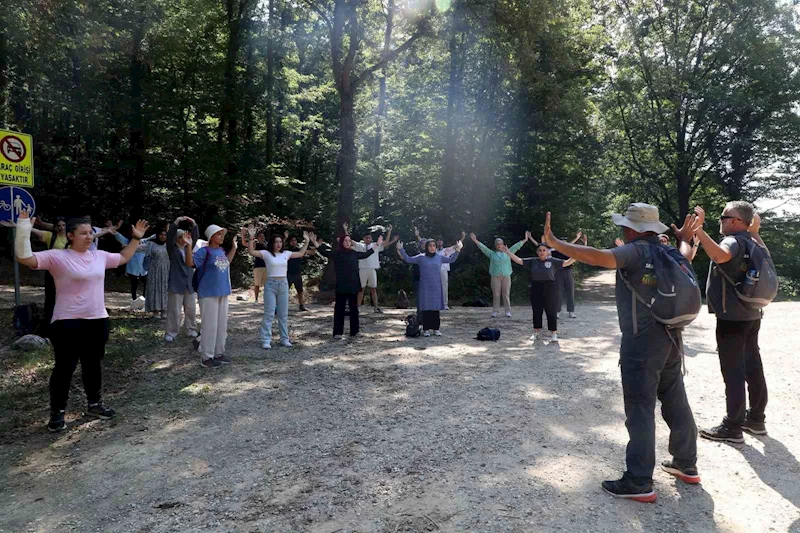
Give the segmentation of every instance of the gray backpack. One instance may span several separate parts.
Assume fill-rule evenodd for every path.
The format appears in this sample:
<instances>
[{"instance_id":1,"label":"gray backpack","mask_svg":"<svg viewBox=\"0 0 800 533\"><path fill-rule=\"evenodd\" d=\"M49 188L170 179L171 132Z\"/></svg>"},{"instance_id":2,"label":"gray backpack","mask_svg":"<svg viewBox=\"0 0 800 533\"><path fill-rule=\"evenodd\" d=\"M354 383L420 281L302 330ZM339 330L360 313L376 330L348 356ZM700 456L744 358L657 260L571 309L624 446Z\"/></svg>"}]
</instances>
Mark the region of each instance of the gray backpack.
<instances>
[{"instance_id":1,"label":"gray backpack","mask_svg":"<svg viewBox=\"0 0 800 533\"><path fill-rule=\"evenodd\" d=\"M656 321L671 329L679 329L689 324L698 316L702 306L701 295L696 275L690 263L679 251L670 246L658 245L645 241L636 241L637 246L644 246L646 262L652 265L657 290L652 298L648 301L637 292L621 270L619 272L621 278L633 295L633 319L634 335L638 332L636 305L638 301L647 307Z\"/></svg>"},{"instance_id":2,"label":"gray backpack","mask_svg":"<svg viewBox=\"0 0 800 533\"><path fill-rule=\"evenodd\" d=\"M742 265L747 266L741 280L737 282L715 264L713 268L723 277L723 284L726 282L732 285L737 296L745 306L754 309L762 309L774 300L778 292L778 280L774 263L768 250L752 239L745 239L736 237L738 243L745 248Z\"/></svg>"}]
</instances>

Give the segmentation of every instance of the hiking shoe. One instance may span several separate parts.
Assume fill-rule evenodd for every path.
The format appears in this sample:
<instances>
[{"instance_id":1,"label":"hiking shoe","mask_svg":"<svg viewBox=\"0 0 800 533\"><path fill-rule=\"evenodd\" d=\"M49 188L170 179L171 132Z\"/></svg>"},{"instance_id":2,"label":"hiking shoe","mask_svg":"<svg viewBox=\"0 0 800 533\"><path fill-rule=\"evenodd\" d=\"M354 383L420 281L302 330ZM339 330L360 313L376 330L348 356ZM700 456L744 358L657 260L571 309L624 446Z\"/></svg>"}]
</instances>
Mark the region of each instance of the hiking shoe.
<instances>
[{"instance_id":1,"label":"hiking shoe","mask_svg":"<svg viewBox=\"0 0 800 533\"><path fill-rule=\"evenodd\" d=\"M227 365L232 364L233 361L230 358L223 354L224 355L218 355L214 357L214 360L224 365Z\"/></svg>"},{"instance_id":2,"label":"hiking shoe","mask_svg":"<svg viewBox=\"0 0 800 533\"><path fill-rule=\"evenodd\" d=\"M761 436L767 435L767 431L764 422L757 422L749 418L749 411L748 415L742 425L742 430L751 434Z\"/></svg>"},{"instance_id":3,"label":"hiking shoe","mask_svg":"<svg viewBox=\"0 0 800 533\"><path fill-rule=\"evenodd\" d=\"M271 348L271 342L262 342L262 349L266 350L270 350Z\"/></svg>"},{"instance_id":4,"label":"hiking shoe","mask_svg":"<svg viewBox=\"0 0 800 533\"><path fill-rule=\"evenodd\" d=\"M442 334L440 330L435 330L434 333L435 336L440 336L438 337L442 336Z\"/></svg>"},{"instance_id":5,"label":"hiking shoe","mask_svg":"<svg viewBox=\"0 0 800 533\"><path fill-rule=\"evenodd\" d=\"M291 342L288 339L284 339L280 341L281 346L288 348L290 348L293 346Z\"/></svg>"},{"instance_id":6,"label":"hiking shoe","mask_svg":"<svg viewBox=\"0 0 800 533\"><path fill-rule=\"evenodd\" d=\"M682 481L689 484L695 484L700 483L701 479L696 467L681 467L674 463L674 461L666 460L661 463L662 470L676 477Z\"/></svg>"},{"instance_id":7,"label":"hiking shoe","mask_svg":"<svg viewBox=\"0 0 800 533\"><path fill-rule=\"evenodd\" d=\"M304 305L300 305L299 308L300 311L305 312L309 310L304 306Z\"/></svg>"},{"instance_id":8,"label":"hiking shoe","mask_svg":"<svg viewBox=\"0 0 800 533\"><path fill-rule=\"evenodd\" d=\"M577 319L577 315L573 312L569 312L569 318L575 319L576 317Z\"/></svg>"},{"instance_id":9,"label":"hiking shoe","mask_svg":"<svg viewBox=\"0 0 800 533\"><path fill-rule=\"evenodd\" d=\"M648 503L652 503L656 501L657 497L652 487L652 483L641 485L636 484L626 472L621 479L613 481L604 481L601 485L604 491L617 498L629 499L639 502Z\"/></svg>"},{"instance_id":10,"label":"hiking shoe","mask_svg":"<svg viewBox=\"0 0 800 533\"><path fill-rule=\"evenodd\" d=\"M175 338L170 335L166 334L164 338L164 341L168 343L170 343L174 342Z\"/></svg>"},{"instance_id":11,"label":"hiking shoe","mask_svg":"<svg viewBox=\"0 0 800 533\"><path fill-rule=\"evenodd\" d=\"M709 440L739 444L744 442L743 434L741 429L737 430L726 427L723 423L717 426L709 429L701 429L699 433L701 437Z\"/></svg>"},{"instance_id":12,"label":"hiking shoe","mask_svg":"<svg viewBox=\"0 0 800 533\"><path fill-rule=\"evenodd\" d=\"M100 401L99 403L93 404L88 405L88 408L86 414L103 420L107 420L112 418L115 416L115 412L113 409L106 407Z\"/></svg>"},{"instance_id":13,"label":"hiking shoe","mask_svg":"<svg viewBox=\"0 0 800 533\"><path fill-rule=\"evenodd\" d=\"M216 368L223 366L223 363L213 358L207 358L209 359L204 359L200 362L202 367L211 369Z\"/></svg>"},{"instance_id":14,"label":"hiking shoe","mask_svg":"<svg viewBox=\"0 0 800 533\"><path fill-rule=\"evenodd\" d=\"M375 313L379 313L382 314L383 312L383 310L381 308L377 307L375 307L374 310Z\"/></svg>"},{"instance_id":15,"label":"hiking shoe","mask_svg":"<svg viewBox=\"0 0 800 533\"><path fill-rule=\"evenodd\" d=\"M62 431L66 429L65 418L65 410L59 410L57 411L52 411L50 417L49 423L47 424L47 428L49 432L58 432Z\"/></svg>"}]
</instances>

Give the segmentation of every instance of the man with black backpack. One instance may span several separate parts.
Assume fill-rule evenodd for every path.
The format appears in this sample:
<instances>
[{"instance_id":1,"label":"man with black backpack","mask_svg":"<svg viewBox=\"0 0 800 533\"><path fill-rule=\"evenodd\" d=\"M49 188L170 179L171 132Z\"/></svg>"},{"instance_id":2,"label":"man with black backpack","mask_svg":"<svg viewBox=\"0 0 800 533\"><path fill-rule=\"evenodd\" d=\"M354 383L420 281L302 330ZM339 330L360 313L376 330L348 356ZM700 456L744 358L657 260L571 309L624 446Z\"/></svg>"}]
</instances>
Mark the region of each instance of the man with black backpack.
<instances>
[{"instance_id":1,"label":"man with black backpack","mask_svg":"<svg viewBox=\"0 0 800 533\"><path fill-rule=\"evenodd\" d=\"M697 216L695 227L697 238L711 260L706 292L708 308L717 318L716 334L720 364L726 390L726 415L719 426L699 431L702 437L710 440L737 443L744 443L743 430L756 435L766 435L765 408L767 404L767 390L758 343L758 336L762 316L761 305L752 305L742 293L742 284L767 283L769 273L774 280L774 270L755 268L750 264L758 254L770 255L759 235L760 219L751 203L733 200L726 205L719 219L720 231L724 238L717 244L702 228L706 213L699 206L695 209ZM750 411L746 410L745 383L749 391Z\"/></svg>"},{"instance_id":2,"label":"man with black backpack","mask_svg":"<svg viewBox=\"0 0 800 533\"><path fill-rule=\"evenodd\" d=\"M682 368L682 348L681 327L693 318L692 313L676 309L670 317L657 297L663 284L659 277L670 277L683 287L671 298L660 298L678 304L683 300L695 300L697 304L694 315L700 309L699 291L688 259L692 246L682 241L679 255L674 248L660 244L658 235L668 229L659 219L657 207L635 202L629 206L625 214L612 214L613 223L623 228L626 245L607 250L567 243L556 238L552 231L548 212L543 238L547 245L579 262L617 270L616 301L622 338L620 350L620 362L626 422L629 435L626 457L627 470L620 480L603 481L602 488L613 496L643 502L656 501L652 477L655 465L655 414L656 398L662 402L662 415L670 428L669 451L674 459L664 461L661 468L687 483L700 483L700 478L696 466L697 430L684 388ZM666 325L680 316L689 316L670 325Z\"/></svg>"}]
</instances>

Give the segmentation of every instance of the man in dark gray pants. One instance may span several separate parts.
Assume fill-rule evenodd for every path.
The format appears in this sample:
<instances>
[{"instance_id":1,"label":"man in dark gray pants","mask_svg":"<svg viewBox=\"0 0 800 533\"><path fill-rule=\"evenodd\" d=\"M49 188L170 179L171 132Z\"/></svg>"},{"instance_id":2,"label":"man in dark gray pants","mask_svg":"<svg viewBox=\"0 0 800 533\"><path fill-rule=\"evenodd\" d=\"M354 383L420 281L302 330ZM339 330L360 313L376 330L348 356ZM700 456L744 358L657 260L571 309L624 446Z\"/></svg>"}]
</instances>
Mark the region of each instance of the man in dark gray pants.
<instances>
[{"instance_id":1,"label":"man in dark gray pants","mask_svg":"<svg viewBox=\"0 0 800 533\"><path fill-rule=\"evenodd\" d=\"M558 293L558 315L560 318L560 313L563 307L564 300L566 299L566 305L569 318L577 318L575 311L575 285L572 267L571 265L560 269L556 270L556 278L555 282ZM573 244L582 239L583 245L587 246L587 235L580 231L578 231L576 238L569 242ZM557 251L553 251L552 256L558 259L569 260L569 257Z\"/></svg>"},{"instance_id":2,"label":"man in dark gray pants","mask_svg":"<svg viewBox=\"0 0 800 533\"><path fill-rule=\"evenodd\" d=\"M710 267L706 293L709 311L717 316L716 333L720 363L726 390L726 415L720 425L700 431L700 436L710 440L737 443L744 442L742 430L757 435L766 435L765 410L767 403L767 389L758 342L762 314L761 310L748 307L738 297L732 285L724 280L720 270L737 283L744 278L747 268L748 241L752 239L766 249L759 235L760 219L751 203L740 201L727 203L719 220L720 232L724 237L718 245L703 229L702 225L705 219L705 212L701 207L696 208L697 217L696 230L698 240L713 263ZM746 410L745 384L749 392L750 410Z\"/></svg>"},{"instance_id":3,"label":"man in dark gray pants","mask_svg":"<svg viewBox=\"0 0 800 533\"><path fill-rule=\"evenodd\" d=\"M621 479L602 482L602 488L613 496L643 502L652 502L656 500L652 479L655 463L655 407L657 398L662 404L662 415L670 428L669 451L673 458L662 463L662 469L688 483L700 483L700 478L696 466L696 449L697 429L685 392L682 371L682 340L680 330L669 329L654 320L648 308L643 305L633 306L633 294L621 278L620 271L646 301L657 291L653 265L646 260L647 246L641 240L659 246L658 235L668 228L658 220L658 208L647 204L636 203L630 205L625 215L616 214L611 217L615 224L622 227L626 244L608 251L571 244L556 239L551 230L549 212L545 225L544 238L548 245L577 261L596 266L618 269L616 288L616 301L622 335L620 358L624 403L629 440L626 455L627 470ZM682 242L680 252L688 259L693 250L689 242ZM677 232L683 235L688 223Z\"/></svg>"}]
</instances>

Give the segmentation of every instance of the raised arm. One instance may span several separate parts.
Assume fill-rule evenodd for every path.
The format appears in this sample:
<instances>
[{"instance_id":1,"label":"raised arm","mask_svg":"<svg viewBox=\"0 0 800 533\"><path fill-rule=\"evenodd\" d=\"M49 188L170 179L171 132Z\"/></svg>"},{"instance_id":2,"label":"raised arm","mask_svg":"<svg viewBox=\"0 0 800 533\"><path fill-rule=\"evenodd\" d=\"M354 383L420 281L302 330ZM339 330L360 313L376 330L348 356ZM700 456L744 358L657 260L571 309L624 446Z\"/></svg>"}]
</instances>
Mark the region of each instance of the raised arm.
<instances>
[{"instance_id":1,"label":"raised arm","mask_svg":"<svg viewBox=\"0 0 800 533\"><path fill-rule=\"evenodd\" d=\"M239 235L237 234L233 236L231 249L229 251L226 255L229 263L231 263L235 257L238 247L238 241Z\"/></svg>"},{"instance_id":2,"label":"raised arm","mask_svg":"<svg viewBox=\"0 0 800 533\"><path fill-rule=\"evenodd\" d=\"M359 251L355 252L358 259L365 259L367 258L375 252L375 248L371 248L363 252Z\"/></svg>"},{"instance_id":3,"label":"raised arm","mask_svg":"<svg viewBox=\"0 0 800 533\"><path fill-rule=\"evenodd\" d=\"M311 234L306 231L303 232L304 238L304 243L300 250L291 254L290 259L298 259L304 257L305 255L311 240Z\"/></svg>"},{"instance_id":4,"label":"raised arm","mask_svg":"<svg viewBox=\"0 0 800 533\"><path fill-rule=\"evenodd\" d=\"M610 250L602 250L587 246L567 243L556 238L551 229L551 215L548 211L546 218L544 236L546 244L565 255L579 262L595 266L612 269L617 269L617 264L616 258Z\"/></svg>"},{"instance_id":5,"label":"raised arm","mask_svg":"<svg viewBox=\"0 0 800 533\"><path fill-rule=\"evenodd\" d=\"M515 253L521 249L524 245L526 243L527 239L523 239L512 246L510 248L511 253Z\"/></svg>"},{"instance_id":6,"label":"raised arm","mask_svg":"<svg viewBox=\"0 0 800 533\"><path fill-rule=\"evenodd\" d=\"M241 235L243 244L246 243L247 249L248 254L254 258L263 259L262 252L261 250L255 250L255 242L256 244L255 236L256 230L254 226L250 224L247 229L243 228L241 230ZM246 238L246 231L249 236L249 238Z\"/></svg>"},{"instance_id":7,"label":"raised arm","mask_svg":"<svg viewBox=\"0 0 800 533\"><path fill-rule=\"evenodd\" d=\"M470 233L470 237L471 239L476 245L483 254L487 257L491 257L491 253L489 249L482 243L479 241L474 233Z\"/></svg>"},{"instance_id":8,"label":"raised arm","mask_svg":"<svg viewBox=\"0 0 800 533\"><path fill-rule=\"evenodd\" d=\"M184 238L185 242L184 255L185 264L189 267L194 267L193 244L193 240L191 236L186 232Z\"/></svg>"},{"instance_id":9,"label":"raised arm","mask_svg":"<svg viewBox=\"0 0 800 533\"><path fill-rule=\"evenodd\" d=\"M524 261L520 258L512 251L507 246L503 245L502 244L501 251L502 251L515 263L519 265L523 265Z\"/></svg>"},{"instance_id":10,"label":"raised arm","mask_svg":"<svg viewBox=\"0 0 800 533\"><path fill-rule=\"evenodd\" d=\"M398 253L404 262L412 264L418 264L421 262L423 255L421 254L411 257L407 253L403 247L403 243L399 240L396 245Z\"/></svg>"},{"instance_id":11,"label":"raised arm","mask_svg":"<svg viewBox=\"0 0 800 533\"><path fill-rule=\"evenodd\" d=\"M728 248L721 246L704 231L703 226L705 218L705 212L699 205L695 209L696 216L694 221L693 230L710 259L717 264L723 264L728 262L734 257Z\"/></svg>"},{"instance_id":12,"label":"raised arm","mask_svg":"<svg viewBox=\"0 0 800 533\"><path fill-rule=\"evenodd\" d=\"M578 231L576 236L572 241L571 239L570 244L574 244L580 240L582 236L582 232L580 231Z\"/></svg>"},{"instance_id":13,"label":"raised arm","mask_svg":"<svg viewBox=\"0 0 800 533\"><path fill-rule=\"evenodd\" d=\"M27 211L23 210L18 217L17 221L14 246L16 260L20 263L33 269L38 268L38 261L32 251L30 237L35 219L31 220L28 215Z\"/></svg>"},{"instance_id":14,"label":"raised arm","mask_svg":"<svg viewBox=\"0 0 800 533\"><path fill-rule=\"evenodd\" d=\"M127 246L120 252L121 258L120 265L127 264L136 252L139 247L140 241L149 227L147 220L139 220L132 228L132 237Z\"/></svg>"},{"instance_id":15,"label":"raised arm","mask_svg":"<svg viewBox=\"0 0 800 533\"><path fill-rule=\"evenodd\" d=\"M562 268L563 267L564 268L571 266L576 262L574 258L571 258L563 262Z\"/></svg>"}]
</instances>

